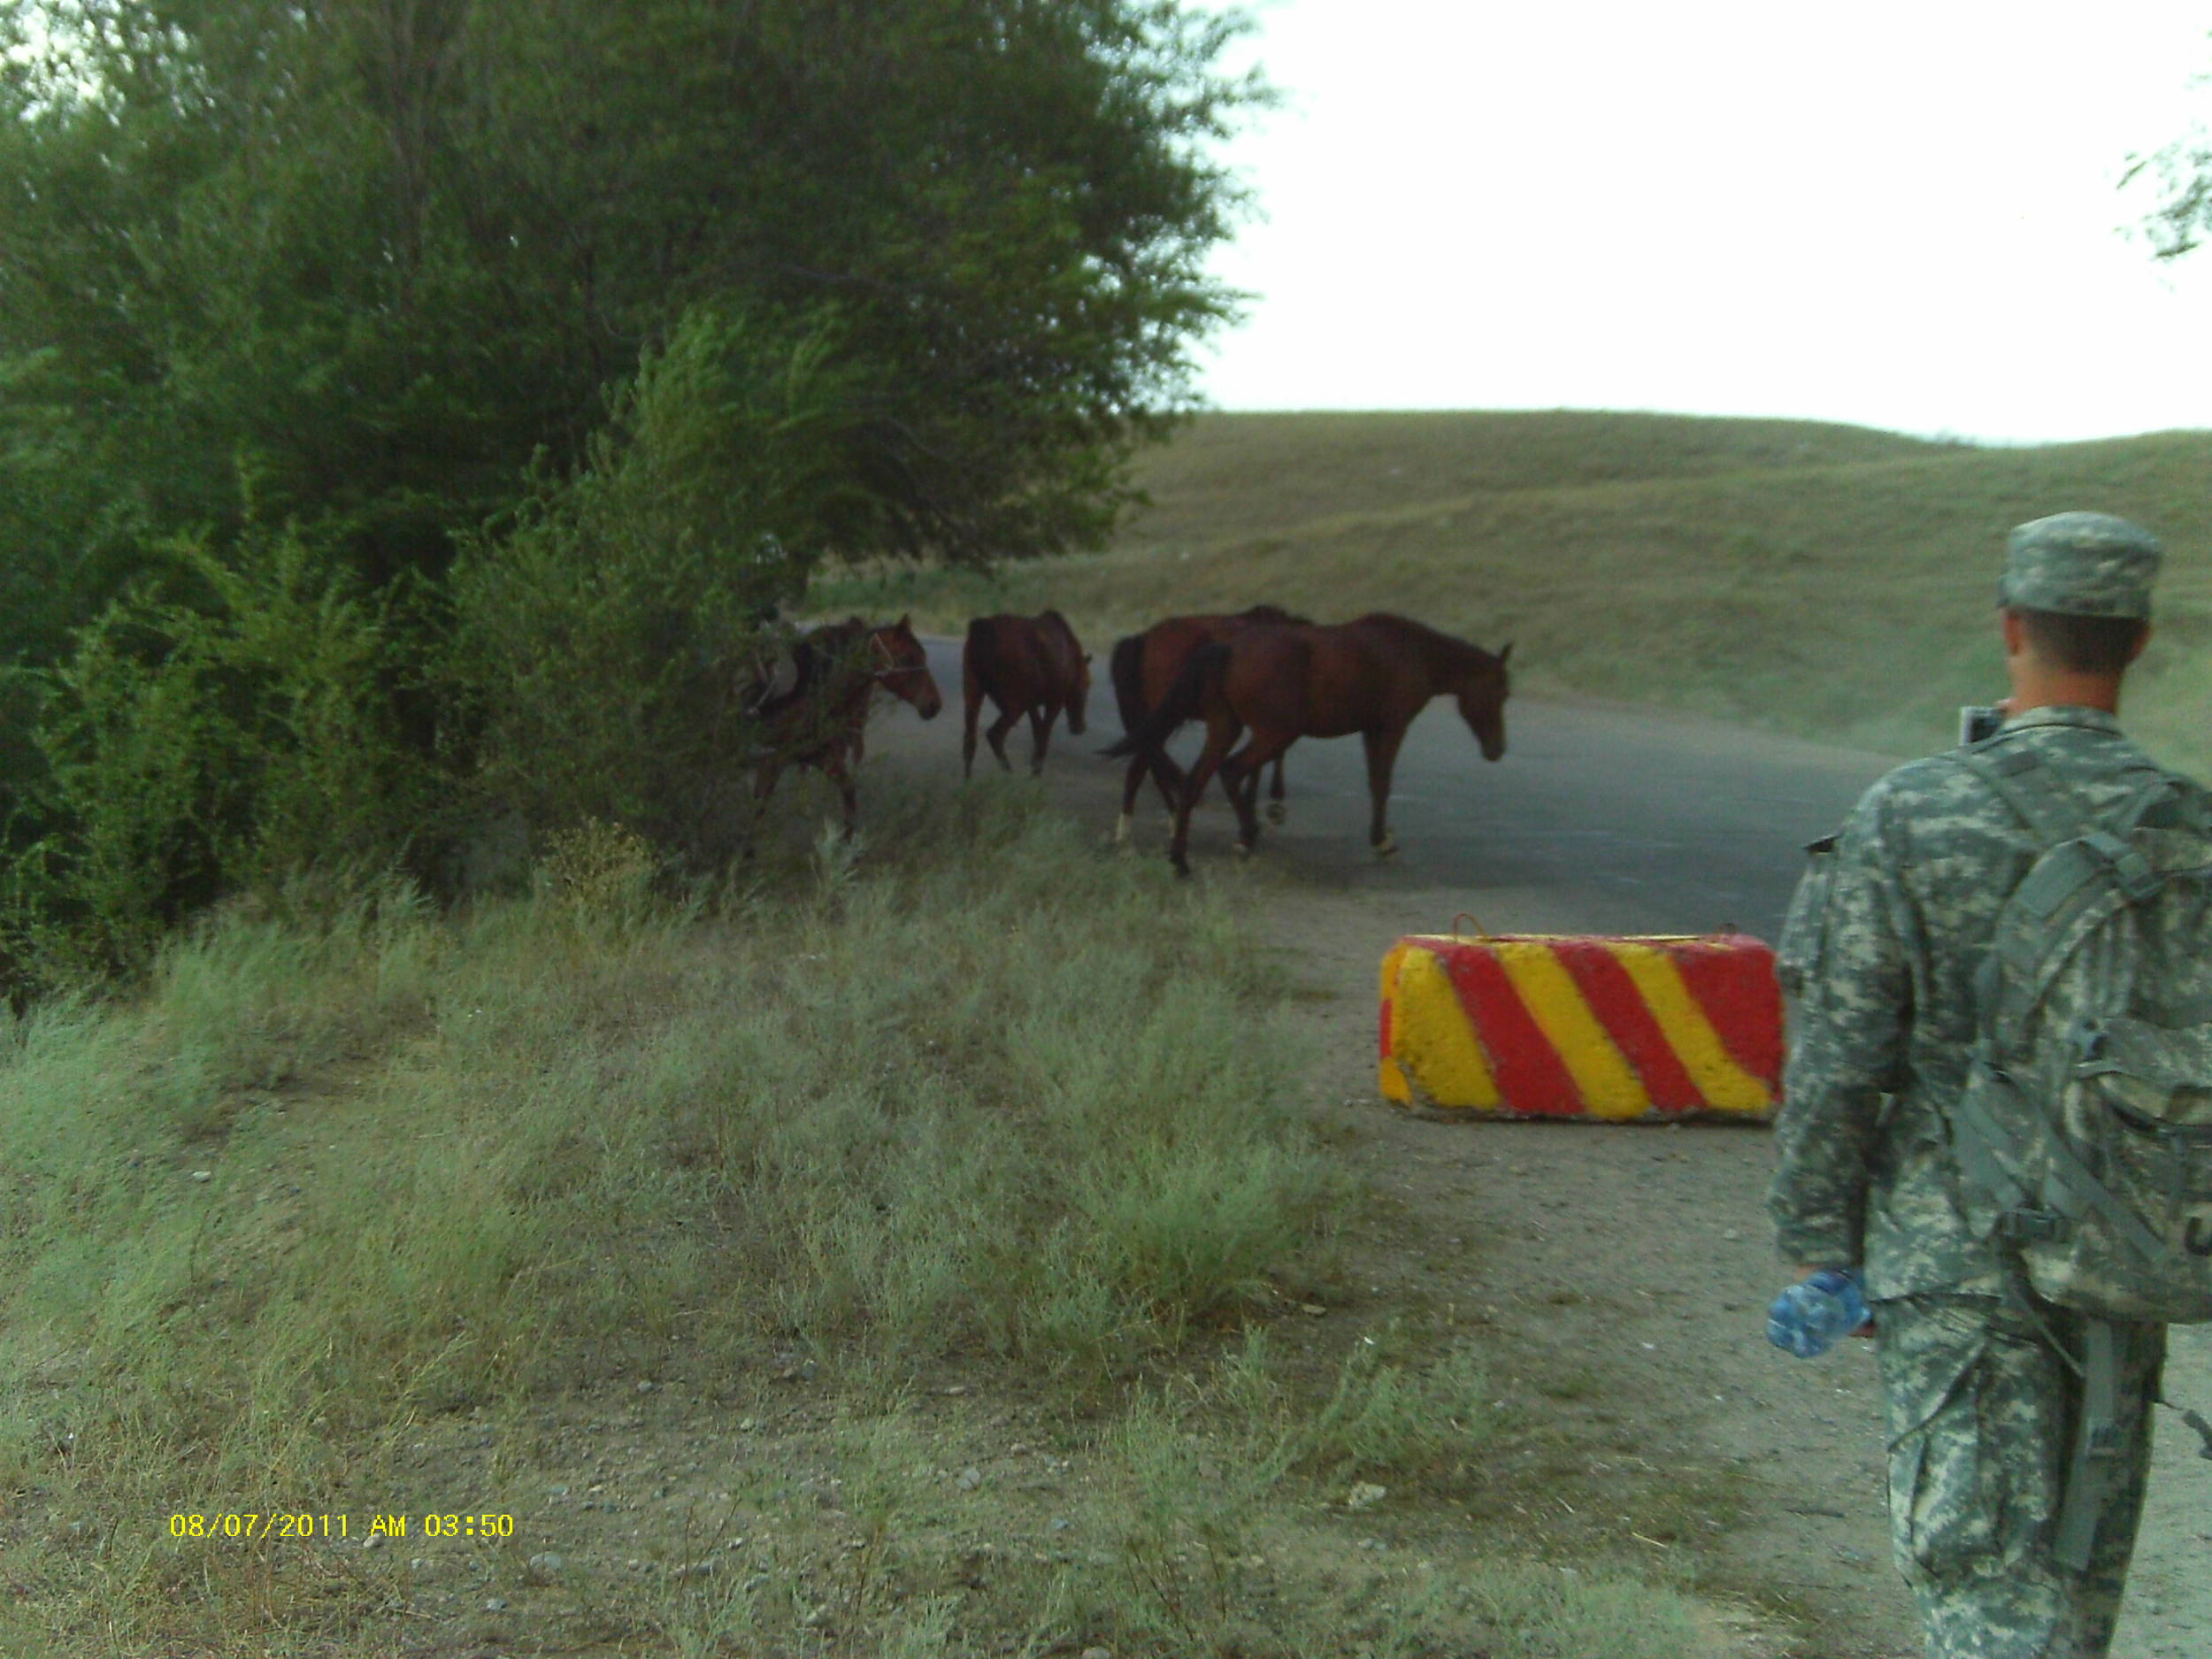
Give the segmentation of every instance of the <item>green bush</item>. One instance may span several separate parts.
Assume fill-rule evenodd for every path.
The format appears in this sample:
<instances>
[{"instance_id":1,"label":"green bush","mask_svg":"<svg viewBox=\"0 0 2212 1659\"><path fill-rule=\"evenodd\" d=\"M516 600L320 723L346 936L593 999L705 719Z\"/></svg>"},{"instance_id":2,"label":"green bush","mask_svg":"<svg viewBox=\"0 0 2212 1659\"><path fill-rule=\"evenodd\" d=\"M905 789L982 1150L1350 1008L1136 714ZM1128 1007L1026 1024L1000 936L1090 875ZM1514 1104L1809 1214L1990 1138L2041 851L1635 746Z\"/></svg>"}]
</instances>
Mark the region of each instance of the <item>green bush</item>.
<instances>
[{"instance_id":1,"label":"green bush","mask_svg":"<svg viewBox=\"0 0 2212 1659\"><path fill-rule=\"evenodd\" d=\"M165 932L229 891L280 882L308 870L374 872L425 851L442 823L435 768L404 730L402 704L415 632L397 599L370 600L299 534L252 530L227 561L197 542L176 546L168 586L196 586L198 603L171 597L150 580L135 587L81 633L72 658L47 675L17 674L16 684L38 688L37 745L42 769L23 806L44 831L12 864L4 925L9 949L50 981L147 967Z\"/></svg>"},{"instance_id":2,"label":"green bush","mask_svg":"<svg viewBox=\"0 0 2212 1659\"><path fill-rule=\"evenodd\" d=\"M457 703L472 710L474 780L485 795L548 830L594 818L631 826L665 848L712 856L728 853L743 825L744 757L751 741L743 695L774 642L773 612L804 591L808 568L857 491L849 449L862 419L863 390L838 360L834 325L826 316L785 328L702 306L687 312L664 352L649 356L580 474L567 480L540 474L531 498L503 532L471 539L450 574L456 640L449 670Z\"/></svg>"}]
</instances>

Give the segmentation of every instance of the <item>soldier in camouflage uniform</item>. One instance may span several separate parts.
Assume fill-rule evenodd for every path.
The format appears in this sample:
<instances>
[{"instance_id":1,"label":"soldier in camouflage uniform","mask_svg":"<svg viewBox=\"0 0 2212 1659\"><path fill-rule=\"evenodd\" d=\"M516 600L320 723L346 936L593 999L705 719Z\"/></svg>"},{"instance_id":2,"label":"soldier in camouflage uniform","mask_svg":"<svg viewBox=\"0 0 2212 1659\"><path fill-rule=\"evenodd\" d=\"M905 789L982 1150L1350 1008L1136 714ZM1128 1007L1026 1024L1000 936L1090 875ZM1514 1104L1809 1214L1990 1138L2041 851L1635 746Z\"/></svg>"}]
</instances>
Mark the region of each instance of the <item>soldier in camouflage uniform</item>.
<instances>
[{"instance_id":1,"label":"soldier in camouflage uniform","mask_svg":"<svg viewBox=\"0 0 2212 1659\"><path fill-rule=\"evenodd\" d=\"M1932 1659L2090 1659L2107 1653L2141 1509L2164 1341L2163 1325L2120 1324L2120 1454L2098 1516L2086 1572L2071 1571L2055 1556L2052 1541L2082 1394L2075 1362L2078 1321L2063 1310L2010 1295L1997 1248L1966 1225L1947 1114L1961 1090L1976 1030L1975 980L2001 906L2042 849L2015 813L1968 769L1932 758L1899 767L1870 788L1832 842L1817 843L1782 943L1783 979L1796 999L1770 1207L1783 1257L1802 1270L1857 1266L1870 1308L1886 1410L1893 1555L1918 1603ZM2119 680L2146 636L2159 544L2138 526L2103 514L2072 512L2037 520L2013 531L1999 594L2013 694L2008 721L2095 814L2119 808L2141 783L2147 759L2116 725Z\"/></svg>"}]
</instances>

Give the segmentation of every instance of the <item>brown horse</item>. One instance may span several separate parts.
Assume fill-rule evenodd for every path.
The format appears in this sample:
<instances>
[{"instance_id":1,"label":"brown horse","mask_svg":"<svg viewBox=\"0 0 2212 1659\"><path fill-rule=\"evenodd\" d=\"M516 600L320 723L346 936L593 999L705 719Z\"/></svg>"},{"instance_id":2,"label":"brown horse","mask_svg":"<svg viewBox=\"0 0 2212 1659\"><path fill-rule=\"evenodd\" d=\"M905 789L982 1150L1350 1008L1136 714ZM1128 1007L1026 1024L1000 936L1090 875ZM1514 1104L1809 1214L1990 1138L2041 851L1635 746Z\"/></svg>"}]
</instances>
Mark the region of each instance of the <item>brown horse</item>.
<instances>
[{"instance_id":1,"label":"brown horse","mask_svg":"<svg viewBox=\"0 0 2212 1659\"><path fill-rule=\"evenodd\" d=\"M964 721L963 745L964 779L972 777L979 712L986 695L1002 711L985 734L1002 769L1012 770L1003 745L1007 734L1025 713L1028 716L1033 737L1032 773L1041 773L1052 727L1064 709L1071 733L1080 735L1087 730L1087 707L1091 681L1089 661L1071 626L1056 610L1048 610L1034 618L1002 614L972 620L963 651Z\"/></svg>"},{"instance_id":2,"label":"brown horse","mask_svg":"<svg viewBox=\"0 0 2212 1659\"><path fill-rule=\"evenodd\" d=\"M1189 811L1217 768L1240 816L1240 852L1249 851L1260 834L1249 790L1239 787L1300 737L1363 736L1372 800L1371 842L1380 857L1398 850L1386 822L1391 774L1406 728L1433 697L1452 695L1487 761L1499 760L1507 748L1502 709L1509 693L1509 644L1496 654L1399 616L1374 613L1335 626L1256 626L1196 650L1155 714L1144 737L1197 713L1208 721L1207 744L1184 783L1170 856L1179 872L1186 874ZM1248 727L1251 741L1233 755L1230 749Z\"/></svg>"},{"instance_id":3,"label":"brown horse","mask_svg":"<svg viewBox=\"0 0 2212 1659\"><path fill-rule=\"evenodd\" d=\"M841 796L847 833L856 830L857 802L852 774L864 755L865 726L876 689L880 687L912 705L925 720L936 717L943 702L922 648L904 616L895 624L872 627L857 617L808 632L792 648L788 686L764 673L756 680L749 703L761 728L762 743L755 784L755 814L762 812L784 769L793 764L816 766L832 780Z\"/></svg>"},{"instance_id":4,"label":"brown horse","mask_svg":"<svg viewBox=\"0 0 2212 1659\"><path fill-rule=\"evenodd\" d=\"M1194 615L1165 618L1142 633L1118 641L1110 658L1110 672L1122 725L1128 734L1147 728L1150 717L1181 674L1193 652L1257 624L1302 625L1308 620L1267 603L1238 613ZM1134 805L1144 778L1149 772L1171 815L1177 811L1185 779L1181 767L1165 752L1164 741L1175 727L1170 724L1140 746L1130 747L1131 738L1106 751L1109 756L1129 755L1122 807L1114 834L1118 842L1127 840L1133 825ZM1278 757L1270 793L1269 818L1279 824L1285 818L1283 766Z\"/></svg>"}]
</instances>

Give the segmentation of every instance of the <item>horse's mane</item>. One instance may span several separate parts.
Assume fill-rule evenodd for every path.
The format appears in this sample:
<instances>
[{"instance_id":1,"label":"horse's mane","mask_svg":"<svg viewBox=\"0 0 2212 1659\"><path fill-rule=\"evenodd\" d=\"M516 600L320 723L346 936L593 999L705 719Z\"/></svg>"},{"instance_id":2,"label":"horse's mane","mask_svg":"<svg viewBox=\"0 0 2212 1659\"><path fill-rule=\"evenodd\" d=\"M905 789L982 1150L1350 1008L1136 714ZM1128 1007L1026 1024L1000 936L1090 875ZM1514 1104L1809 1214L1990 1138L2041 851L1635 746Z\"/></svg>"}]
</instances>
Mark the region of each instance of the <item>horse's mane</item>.
<instances>
[{"instance_id":1,"label":"horse's mane","mask_svg":"<svg viewBox=\"0 0 2212 1659\"><path fill-rule=\"evenodd\" d=\"M1427 648L1456 655L1469 654L1488 661L1497 660L1497 654L1490 652L1477 642L1451 634L1414 619L1394 613L1376 611L1365 614L1356 619L1356 626L1369 626L1380 625L1402 634L1409 635Z\"/></svg>"}]
</instances>

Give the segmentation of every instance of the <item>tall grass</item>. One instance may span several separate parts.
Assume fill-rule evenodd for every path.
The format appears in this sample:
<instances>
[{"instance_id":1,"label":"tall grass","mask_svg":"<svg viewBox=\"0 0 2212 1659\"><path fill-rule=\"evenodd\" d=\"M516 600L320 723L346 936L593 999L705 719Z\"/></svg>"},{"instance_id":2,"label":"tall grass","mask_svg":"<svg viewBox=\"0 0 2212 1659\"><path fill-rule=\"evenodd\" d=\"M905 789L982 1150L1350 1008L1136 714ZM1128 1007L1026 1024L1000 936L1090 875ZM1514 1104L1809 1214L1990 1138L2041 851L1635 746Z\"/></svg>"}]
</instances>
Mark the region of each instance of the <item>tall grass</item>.
<instances>
[{"instance_id":1,"label":"tall grass","mask_svg":"<svg viewBox=\"0 0 2212 1659\"><path fill-rule=\"evenodd\" d=\"M799 895L674 907L643 897L653 874L643 848L590 835L563 849L533 896L442 919L388 886L322 910L307 899L226 913L167 952L144 999L127 1006L49 1005L7 1028L0 1051L0 1486L40 1491L48 1539L109 1538L118 1515L342 1502L408 1414L529 1394L675 1337L740 1355L772 1345L822 1350L890 1382L944 1355L977 1353L1092 1385L1243 1296L1299 1248L1342 1187L1286 1110L1299 1052L1222 908L1087 848L1072 829L1003 791L895 805L869 849L829 848ZM157 1609L181 1568L137 1521L99 1555L0 1555L46 1588L135 1587L117 1604Z\"/></svg>"}]
</instances>

